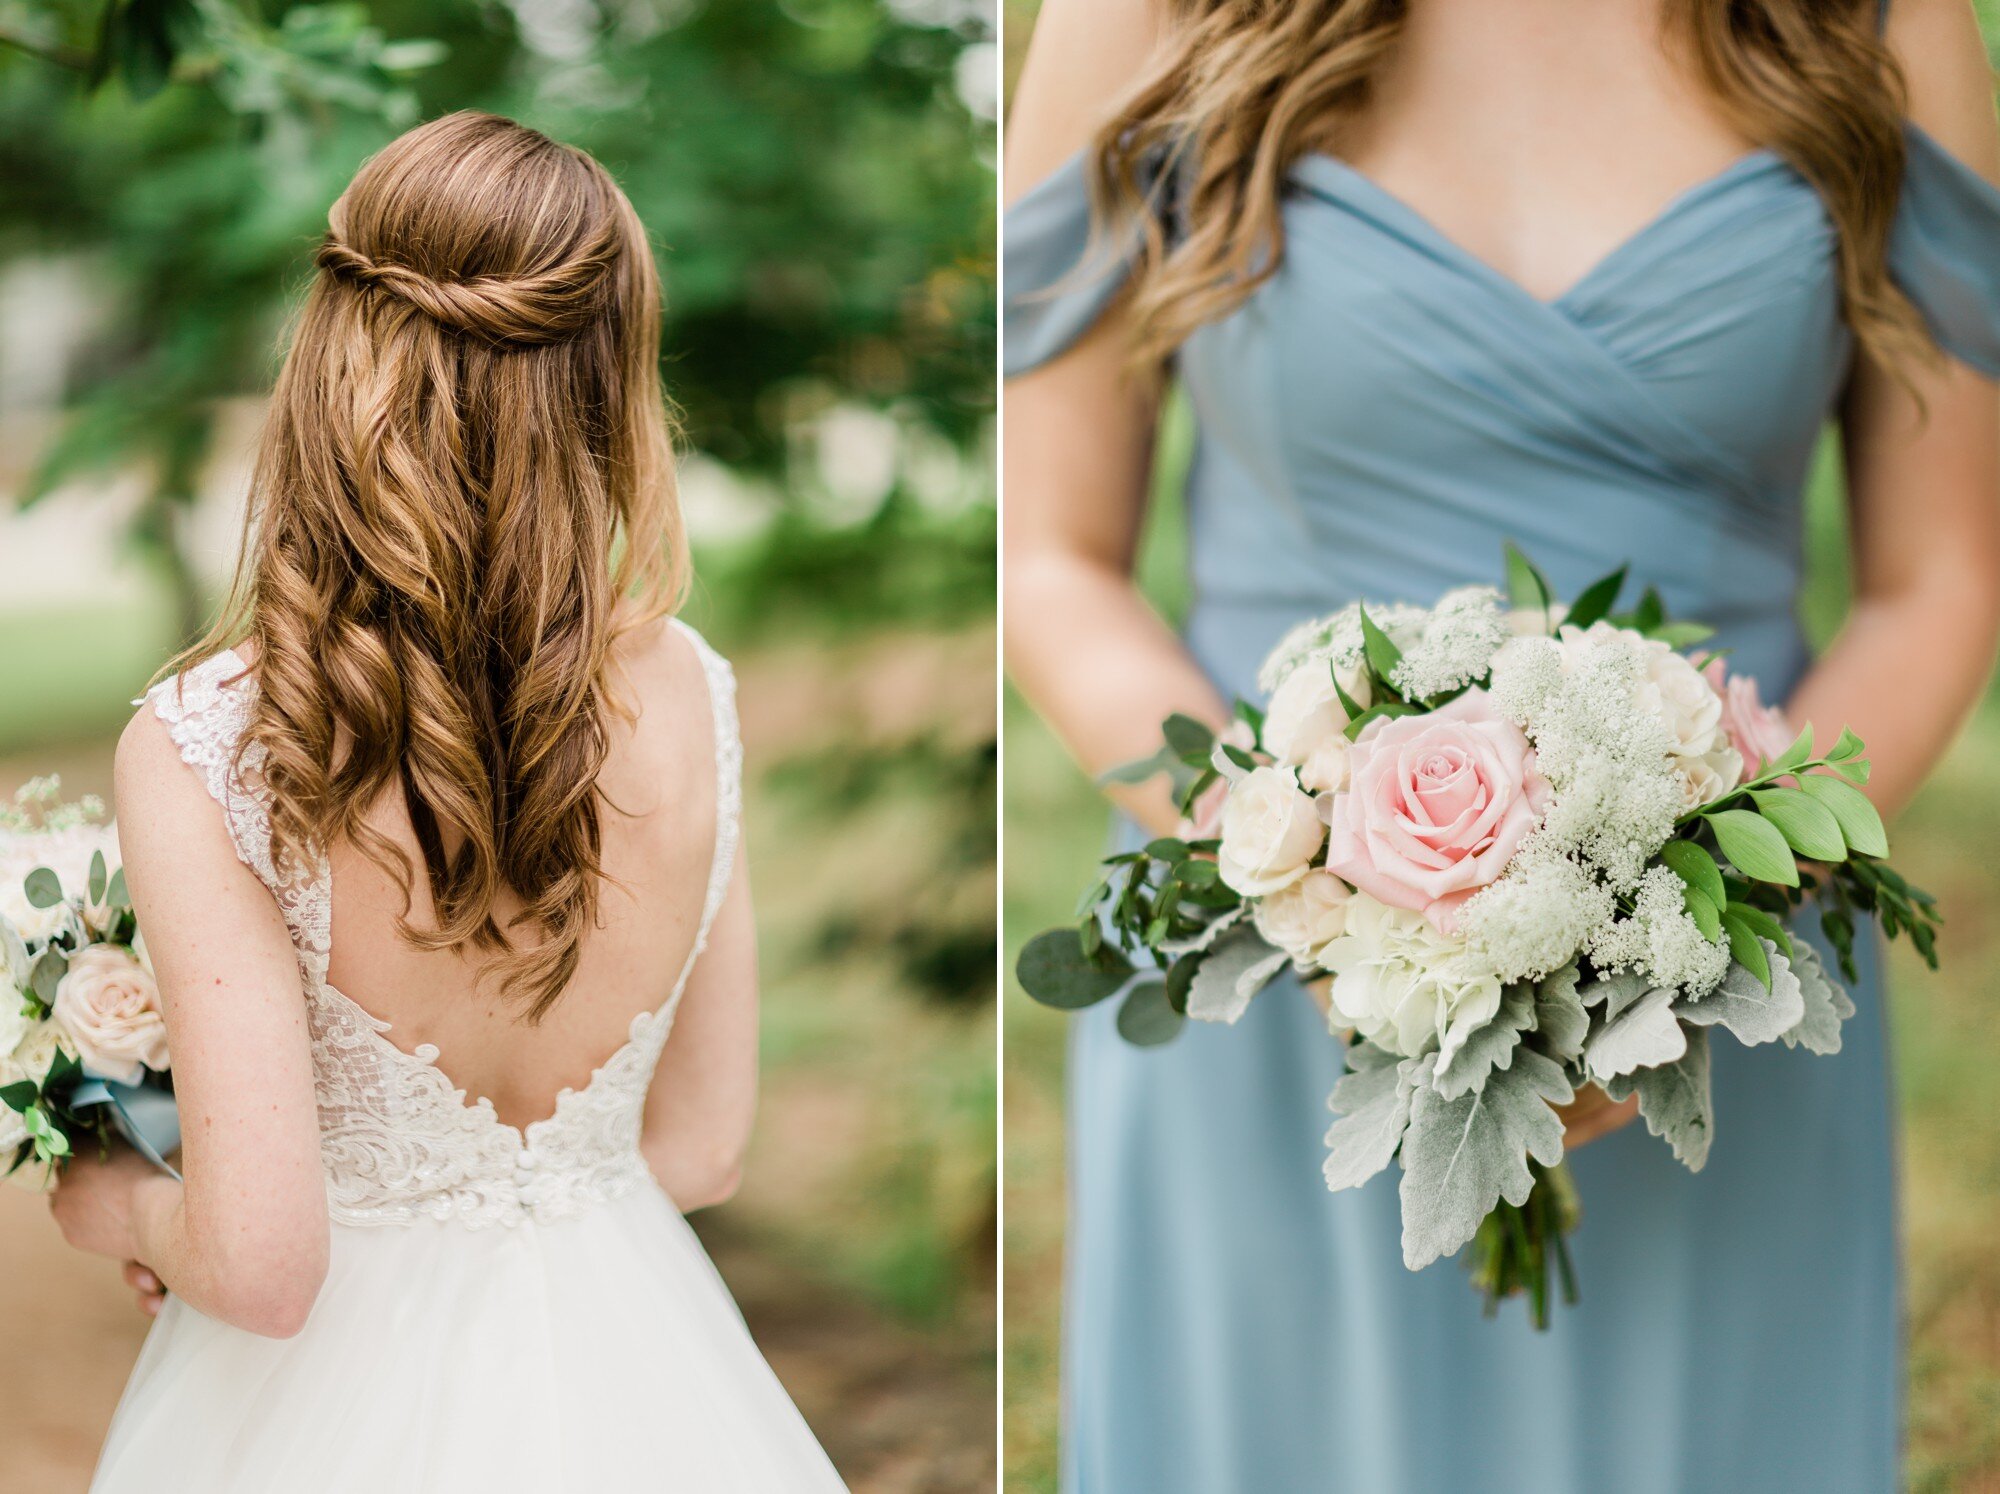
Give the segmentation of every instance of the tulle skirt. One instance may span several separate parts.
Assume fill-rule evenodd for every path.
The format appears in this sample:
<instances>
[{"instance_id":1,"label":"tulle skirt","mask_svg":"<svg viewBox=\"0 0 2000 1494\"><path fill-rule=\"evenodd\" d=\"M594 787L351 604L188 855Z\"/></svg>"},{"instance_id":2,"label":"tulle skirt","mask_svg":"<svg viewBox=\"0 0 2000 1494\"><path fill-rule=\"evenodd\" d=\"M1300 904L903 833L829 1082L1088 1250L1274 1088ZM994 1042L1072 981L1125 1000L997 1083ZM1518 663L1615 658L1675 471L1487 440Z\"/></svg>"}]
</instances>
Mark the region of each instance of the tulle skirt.
<instances>
[{"instance_id":1,"label":"tulle skirt","mask_svg":"<svg viewBox=\"0 0 2000 1494\"><path fill-rule=\"evenodd\" d=\"M455 1223L334 1229L329 1275L305 1328L290 1340L267 1339L220 1323L170 1298L152 1329L114 1419L92 1486L93 1494L316 1494L622 1494L626 1491L839 1491L844 1485L759 1352L699 1241L662 1193L646 1189L555 1224L469 1230Z\"/></svg>"}]
</instances>

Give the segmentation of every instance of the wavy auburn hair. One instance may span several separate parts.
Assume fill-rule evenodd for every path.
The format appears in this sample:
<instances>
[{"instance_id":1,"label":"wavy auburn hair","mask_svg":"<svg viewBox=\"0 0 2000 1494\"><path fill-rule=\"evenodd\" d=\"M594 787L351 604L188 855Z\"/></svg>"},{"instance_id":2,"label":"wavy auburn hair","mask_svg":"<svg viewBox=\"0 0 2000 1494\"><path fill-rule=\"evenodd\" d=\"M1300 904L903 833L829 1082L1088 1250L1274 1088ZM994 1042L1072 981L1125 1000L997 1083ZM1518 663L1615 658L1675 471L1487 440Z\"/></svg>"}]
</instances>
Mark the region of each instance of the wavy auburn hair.
<instances>
[{"instance_id":1,"label":"wavy auburn hair","mask_svg":"<svg viewBox=\"0 0 2000 1494\"><path fill-rule=\"evenodd\" d=\"M673 610L687 575L667 409L658 377L660 292L648 238L622 191L590 156L505 119L466 111L412 129L367 162L335 205L263 434L235 597L221 624L173 668L244 639L255 646L256 704L243 741L263 750L279 864L292 865L345 837L400 879L406 899L402 934L422 949L479 948L533 1022L549 1011L575 969L582 932L594 923L602 874L599 771L607 756L611 649L619 632ZM415 872L396 844L365 822L372 806L400 791L422 852L435 926L414 928L408 907ZM505 891L522 902L503 930L495 905Z\"/></svg>"},{"instance_id":2,"label":"wavy auburn hair","mask_svg":"<svg viewBox=\"0 0 2000 1494\"><path fill-rule=\"evenodd\" d=\"M1367 105L1374 73L1399 40L1410 0L1172 0L1167 38L1156 58L1096 137L1094 192L1100 222L1143 226L1130 301L1136 365L1154 369L1197 328L1230 312L1276 271L1284 251L1280 198L1287 170L1303 154L1330 149L1342 122ZM1889 279L1886 253L1904 167L1903 75L1877 32L1879 0L1665 0L1665 36L1737 131L1783 156L1817 189L1836 228L1845 316L1863 348L1891 368L1935 355L1919 313ZM1168 192L1181 232L1170 242L1160 219Z\"/></svg>"}]
</instances>

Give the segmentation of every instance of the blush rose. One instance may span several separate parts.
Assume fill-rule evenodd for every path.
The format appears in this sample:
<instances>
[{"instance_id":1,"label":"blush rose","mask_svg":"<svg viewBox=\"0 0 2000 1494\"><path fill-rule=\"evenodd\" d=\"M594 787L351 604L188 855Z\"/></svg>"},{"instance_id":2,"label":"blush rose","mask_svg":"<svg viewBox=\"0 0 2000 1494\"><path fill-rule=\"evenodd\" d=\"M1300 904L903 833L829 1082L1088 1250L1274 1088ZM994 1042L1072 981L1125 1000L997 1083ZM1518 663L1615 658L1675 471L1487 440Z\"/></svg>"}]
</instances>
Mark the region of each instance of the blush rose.
<instances>
[{"instance_id":1,"label":"blush rose","mask_svg":"<svg viewBox=\"0 0 2000 1494\"><path fill-rule=\"evenodd\" d=\"M52 1015L86 1067L102 1078L130 1084L139 1081L143 1069L164 1070L169 1068L167 1034L154 977L129 950L112 944L88 945L72 957L55 993Z\"/></svg>"}]
</instances>

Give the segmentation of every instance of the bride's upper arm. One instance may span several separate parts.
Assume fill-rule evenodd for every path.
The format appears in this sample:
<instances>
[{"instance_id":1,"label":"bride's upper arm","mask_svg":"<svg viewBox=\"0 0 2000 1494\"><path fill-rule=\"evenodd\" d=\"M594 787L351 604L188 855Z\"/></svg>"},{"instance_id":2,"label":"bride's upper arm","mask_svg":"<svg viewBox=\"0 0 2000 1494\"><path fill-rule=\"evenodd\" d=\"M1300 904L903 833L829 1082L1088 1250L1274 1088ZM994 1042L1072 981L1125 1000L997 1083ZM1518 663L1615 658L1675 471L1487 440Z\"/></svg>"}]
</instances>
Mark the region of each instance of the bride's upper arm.
<instances>
[{"instance_id":1,"label":"bride's upper arm","mask_svg":"<svg viewBox=\"0 0 2000 1494\"><path fill-rule=\"evenodd\" d=\"M164 723L146 708L121 737L116 760L116 803L121 852L127 883L158 980L169 1034L173 1079L182 1122L186 1221L192 1244L213 1264L277 1291L297 1282L271 1282L272 1272L294 1276L324 1269L327 1227L310 1048L301 976L285 923L270 892L237 856L220 808L197 773L183 763Z\"/></svg>"},{"instance_id":2,"label":"bride's upper arm","mask_svg":"<svg viewBox=\"0 0 2000 1494\"><path fill-rule=\"evenodd\" d=\"M1136 80L1159 39L1165 0L1045 0L1038 15L1008 118L1006 133L1005 194L1010 203L1041 181L1090 140L1117 98Z\"/></svg>"}]
</instances>

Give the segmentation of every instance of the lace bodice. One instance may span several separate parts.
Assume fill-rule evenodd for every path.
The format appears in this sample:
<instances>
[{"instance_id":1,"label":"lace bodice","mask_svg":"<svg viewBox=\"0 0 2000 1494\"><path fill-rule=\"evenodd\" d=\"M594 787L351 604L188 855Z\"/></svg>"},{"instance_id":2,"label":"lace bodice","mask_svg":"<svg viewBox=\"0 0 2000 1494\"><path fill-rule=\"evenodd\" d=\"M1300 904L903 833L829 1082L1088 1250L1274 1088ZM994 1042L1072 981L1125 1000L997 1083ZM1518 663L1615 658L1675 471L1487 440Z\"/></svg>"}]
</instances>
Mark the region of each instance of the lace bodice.
<instances>
[{"instance_id":1,"label":"lace bodice","mask_svg":"<svg viewBox=\"0 0 2000 1494\"><path fill-rule=\"evenodd\" d=\"M323 856L296 870L274 864L268 791L262 779L262 753L254 744L237 752L257 684L237 655L227 651L154 688L146 698L223 809L237 853L276 898L296 948L308 1008L323 1163L333 1218L349 1225L405 1224L422 1219L451 1220L474 1227L560 1219L649 1183L638 1147L644 1099L689 976L701 954L730 878L739 831L742 765L732 671L694 630L675 620L702 660L714 717L717 777L716 840L696 941L664 1004L633 1018L627 1040L580 1089L562 1091L551 1115L520 1130L501 1121L487 1098L470 1102L437 1065L438 1050L427 1044L407 1053L390 1042L383 1023L327 983L331 942L331 872Z\"/></svg>"}]
</instances>

